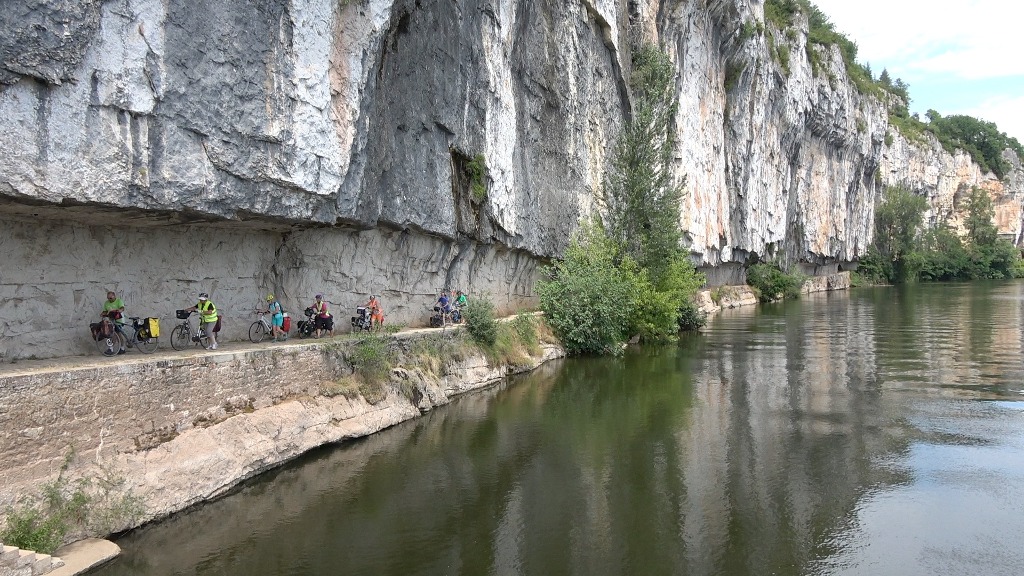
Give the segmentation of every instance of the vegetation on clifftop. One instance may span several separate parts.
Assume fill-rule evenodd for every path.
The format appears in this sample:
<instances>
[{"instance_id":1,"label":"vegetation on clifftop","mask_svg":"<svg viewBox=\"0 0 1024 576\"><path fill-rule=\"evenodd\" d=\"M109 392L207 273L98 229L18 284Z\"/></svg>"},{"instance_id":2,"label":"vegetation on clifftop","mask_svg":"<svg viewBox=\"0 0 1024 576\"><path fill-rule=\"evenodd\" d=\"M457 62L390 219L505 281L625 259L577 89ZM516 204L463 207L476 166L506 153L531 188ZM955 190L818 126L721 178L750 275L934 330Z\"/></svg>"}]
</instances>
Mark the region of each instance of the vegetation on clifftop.
<instances>
[{"instance_id":1,"label":"vegetation on clifftop","mask_svg":"<svg viewBox=\"0 0 1024 576\"><path fill-rule=\"evenodd\" d=\"M820 73L823 68L818 47L837 46L842 56L848 77L861 93L874 96L887 104L890 123L907 139L918 144L926 144L925 134L933 134L946 151L952 154L957 148L966 151L978 165L1002 179L1010 168L1001 156L1008 148L1024 160L1024 147L1014 138L999 130L995 124L964 115L943 116L931 109L926 114L927 122L909 112L910 101L909 85L900 78L892 78L885 68L876 79L870 67L857 61L858 48L856 43L837 31L827 16L809 0L766 0L764 8L765 19L788 38L794 37L789 32L793 30L798 15L805 14L808 20L807 57L815 74ZM790 67L788 49L783 59L780 49L782 40L776 41L769 31L769 50L787 73Z\"/></svg>"}]
</instances>

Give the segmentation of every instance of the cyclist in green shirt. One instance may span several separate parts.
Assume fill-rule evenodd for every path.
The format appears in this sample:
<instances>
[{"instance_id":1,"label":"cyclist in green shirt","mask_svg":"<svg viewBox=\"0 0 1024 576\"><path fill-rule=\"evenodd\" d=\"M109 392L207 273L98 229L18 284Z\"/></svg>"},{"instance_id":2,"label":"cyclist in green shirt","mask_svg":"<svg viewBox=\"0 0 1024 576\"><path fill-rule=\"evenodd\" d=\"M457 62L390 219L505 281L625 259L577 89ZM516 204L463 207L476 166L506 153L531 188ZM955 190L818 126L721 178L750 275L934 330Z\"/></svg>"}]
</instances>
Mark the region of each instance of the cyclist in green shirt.
<instances>
[{"instance_id":1,"label":"cyclist in green shirt","mask_svg":"<svg viewBox=\"0 0 1024 576\"><path fill-rule=\"evenodd\" d=\"M456 292L457 296L454 300L452 317L454 322L459 323L464 321L465 308L467 304L467 296L460 290Z\"/></svg>"},{"instance_id":2,"label":"cyclist in green shirt","mask_svg":"<svg viewBox=\"0 0 1024 576\"><path fill-rule=\"evenodd\" d=\"M107 291L107 299L104 303L101 318L107 318L113 323L115 331L121 334L122 338L120 339L121 347L118 354L126 354L125 344L127 338L123 330L125 306L122 299L118 298L114 291Z\"/></svg>"}]
</instances>

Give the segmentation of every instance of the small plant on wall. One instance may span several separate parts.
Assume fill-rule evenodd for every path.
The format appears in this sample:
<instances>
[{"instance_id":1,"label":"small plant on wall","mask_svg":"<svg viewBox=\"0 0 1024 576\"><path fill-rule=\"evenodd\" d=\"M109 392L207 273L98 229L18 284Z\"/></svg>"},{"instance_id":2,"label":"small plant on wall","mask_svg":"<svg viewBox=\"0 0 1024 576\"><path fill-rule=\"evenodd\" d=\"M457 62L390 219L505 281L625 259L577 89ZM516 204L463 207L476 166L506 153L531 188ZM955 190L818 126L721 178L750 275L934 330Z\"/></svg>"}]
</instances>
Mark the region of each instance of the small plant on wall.
<instances>
[{"instance_id":1,"label":"small plant on wall","mask_svg":"<svg viewBox=\"0 0 1024 576\"><path fill-rule=\"evenodd\" d=\"M474 202L479 203L486 199L488 191L487 184L488 171L486 165L486 160L484 154L476 154L466 165L466 170L469 176L471 193Z\"/></svg>"}]
</instances>

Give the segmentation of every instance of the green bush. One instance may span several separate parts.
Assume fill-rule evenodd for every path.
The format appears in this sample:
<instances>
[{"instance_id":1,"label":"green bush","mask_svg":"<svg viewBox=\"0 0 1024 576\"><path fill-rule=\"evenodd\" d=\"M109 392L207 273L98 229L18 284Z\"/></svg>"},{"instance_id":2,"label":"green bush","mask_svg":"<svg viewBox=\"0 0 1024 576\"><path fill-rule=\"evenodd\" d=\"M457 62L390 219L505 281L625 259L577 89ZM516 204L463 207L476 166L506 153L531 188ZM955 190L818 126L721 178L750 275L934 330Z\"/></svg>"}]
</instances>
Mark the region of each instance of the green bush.
<instances>
[{"instance_id":1,"label":"green bush","mask_svg":"<svg viewBox=\"0 0 1024 576\"><path fill-rule=\"evenodd\" d=\"M923 251L923 264L920 274L920 279L927 281L945 281L968 278L971 264L971 257L959 236L949 227L944 226L929 231L922 236L921 247Z\"/></svg>"},{"instance_id":2,"label":"green bush","mask_svg":"<svg viewBox=\"0 0 1024 576\"><path fill-rule=\"evenodd\" d=\"M1013 262L1011 269L1011 274L1013 278L1024 278L1024 260L1019 255Z\"/></svg>"},{"instance_id":3,"label":"green bush","mask_svg":"<svg viewBox=\"0 0 1024 576\"><path fill-rule=\"evenodd\" d=\"M679 308L678 315L678 321L679 329L683 331L696 331L706 325L707 321L707 314L701 310L692 300L688 300Z\"/></svg>"},{"instance_id":4,"label":"green bush","mask_svg":"<svg viewBox=\"0 0 1024 576\"><path fill-rule=\"evenodd\" d=\"M360 375L366 383L382 383L388 379L395 360L395 353L390 349L387 337L373 334L365 334L359 337L359 342L353 346L350 359L356 373Z\"/></svg>"},{"instance_id":5,"label":"green bush","mask_svg":"<svg viewBox=\"0 0 1024 576\"><path fill-rule=\"evenodd\" d=\"M763 302L771 302L784 297L798 297L802 278L798 275L785 273L776 264L762 263L757 263L747 269L747 282L758 294L759 300Z\"/></svg>"},{"instance_id":6,"label":"green bush","mask_svg":"<svg viewBox=\"0 0 1024 576\"><path fill-rule=\"evenodd\" d=\"M892 264L884 259L876 247L872 245L868 249L864 256L860 257L856 273L866 284L888 284L892 275Z\"/></svg>"},{"instance_id":7,"label":"green bush","mask_svg":"<svg viewBox=\"0 0 1024 576\"><path fill-rule=\"evenodd\" d=\"M476 202L481 202L487 197L487 183L488 171L486 165L486 160L484 154L477 154L467 163L466 168L469 176L471 193L473 198Z\"/></svg>"},{"instance_id":8,"label":"green bush","mask_svg":"<svg viewBox=\"0 0 1024 576\"><path fill-rule=\"evenodd\" d=\"M638 336L643 342L663 342L670 341L678 331L678 312L681 302L669 291L660 291L651 283L646 270L638 268L626 271L633 291L634 304L628 317L627 337Z\"/></svg>"},{"instance_id":9,"label":"green bush","mask_svg":"<svg viewBox=\"0 0 1024 576\"><path fill-rule=\"evenodd\" d=\"M466 324L466 329L473 341L484 346L494 346L498 336L498 326L494 316L494 307L487 297L477 297L470 300L463 311Z\"/></svg>"},{"instance_id":10,"label":"green bush","mask_svg":"<svg viewBox=\"0 0 1024 576\"><path fill-rule=\"evenodd\" d=\"M65 538L72 532L103 536L116 529L122 529L138 520L145 513L140 500L129 493L123 493L124 480L105 471L103 477L85 478L70 482L63 476L74 456L72 451L67 455L57 479L44 485L39 503L7 508L7 527L0 535L0 542L23 549L50 554L65 542Z\"/></svg>"},{"instance_id":11,"label":"green bush","mask_svg":"<svg viewBox=\"0 0 1024 576\"><path fill-rule=\"evenodd\" d=\"M7 529L0 536L0 541L6 544L27 550L50 554L62 544L69 527L65 519L57 515L45 515L34 507L28 507L17 510L8 510Z\"/></svg>"},{"instance_id":12,"label":"green bush","mask_svg":"<svg viewBox=\"0 0 1024 576\"><path fill-rule=\"evenodd\" d=\"M535 355L540 352L536 322L534 316L527 314L519 314L512 322L512 326L518 336L520 341L527 349L530 353Z\"/></svg>"},{"instance_id":13,"label":"green bush","mask_svg":"<svg viewBox=\"0 0 1024 576\"><path fill-rule=\"evenodd\" d=\"M548 323L569 354L603 354L616 351L626 339L630 310L634 308L634 287L629 277L615 265L619 251L614 241L606 237L599 223L584 224L562 259L544 270L544 277L537 283L537 291Z\"/></svg>"}]
</instances>

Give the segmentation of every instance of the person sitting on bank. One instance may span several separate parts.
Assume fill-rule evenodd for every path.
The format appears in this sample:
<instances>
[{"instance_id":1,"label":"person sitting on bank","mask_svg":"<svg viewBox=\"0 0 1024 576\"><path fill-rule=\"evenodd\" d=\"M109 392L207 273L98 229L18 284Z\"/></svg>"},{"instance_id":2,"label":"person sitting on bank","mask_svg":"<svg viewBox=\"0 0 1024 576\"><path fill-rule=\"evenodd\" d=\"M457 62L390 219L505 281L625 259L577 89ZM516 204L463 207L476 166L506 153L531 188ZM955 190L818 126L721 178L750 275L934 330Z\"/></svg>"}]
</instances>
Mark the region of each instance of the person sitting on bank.
<instances>
[{"instance_id":1,"label":"person sitting on bank","mask_svg":"<svg viewBox=\"0 0 1024 576\"><path fill-rule=\"evenodd\" d=\"M275 298L273 294L266 296L267 305L267 309L263 312L271 315L272 338L275 342L287 340L288 334L283 330L284 316L283 309L279 301Z\"/></svg>"},{"instance_id":2,"label":"person sitting on bank","mask_svg":"<svg viewBox=\"0 0 1024 576\"><path fill-rule=\"evenodd\" d=\"M113 323L115 332L121 334L120 343L120 349L118 354L126 354L125 344L127 341L127 337L123 331L125 307L122 299L117 297L114 291L108 291L106 295L107 299L104 303L101 315L101 319L106 318Z\"/></svg>"},{"instance_id":3,"label":"person sitting on bank","mask_svg":"<svg viewBox=\"0 0 1024 576\"><path fill-rule=\"evenodd\" d=\"M323 299L322 293L315 296L315 301L312 306L315 314L315 338L319 338L325 333L330 336L333 336L333 319L328 310L327 304Z\"/></svg>"},{"instance_id":4,"label":"person sitting on bank","mask_svg":"<svg viewBox=\"0 0 1024 576\"><path fill-rule=\"evenodd\" d=\"M371 295L370 300L364 305L370 315L372 324L375 330L379 330L382 326L384 322L384 315L382 307L379 300L379 296L375 295Z\"/></svg>"},{"instance_id":5,"label":"person sitting on bank","mask_svg":"<svg viewBox=\"0 0 1024 576\"><path fill-rule=\"evenodd\" d=\"M208 339L210 344L209 348L215 351L218 347L214 330L218 319L218 314L217 309L207 293L204 292L199 294L199 300L197 304L185 310L196 311L200 314L200 327Z\"/></svg>"}]
</instances>

